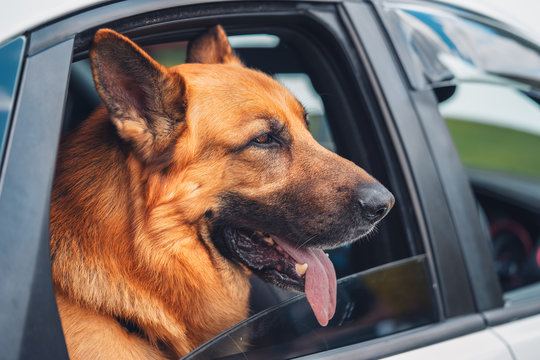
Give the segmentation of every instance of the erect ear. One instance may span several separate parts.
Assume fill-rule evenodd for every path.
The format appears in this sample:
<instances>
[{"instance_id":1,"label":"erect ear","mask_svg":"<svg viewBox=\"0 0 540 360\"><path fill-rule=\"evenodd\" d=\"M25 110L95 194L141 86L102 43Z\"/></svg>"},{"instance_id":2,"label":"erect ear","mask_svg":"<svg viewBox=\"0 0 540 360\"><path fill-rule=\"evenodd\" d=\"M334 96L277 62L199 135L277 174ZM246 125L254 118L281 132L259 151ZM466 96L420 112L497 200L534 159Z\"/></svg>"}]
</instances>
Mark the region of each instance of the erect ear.
<instances>
[{"instance_id":1,"label":"erect ear","mask_svg":"<svg viewBox=\"0 0 540 360\"><path fill-rule=\"evenodd\" d=\"M90 50L90 59L95 83L98 92L108 110L111 119L118 131L119 136L130 144L135 154L148 165L162 167L166 166L174 140L185 124L184 120L186 104L184 79L177 73L169 71L155 61L139 47L127 38L109 29L102 29L97 32Z\"/></svg>"},{"instance_id":2,"label":"erect ear","mask_svg":"<svg viewBox=\"0 0 540 360\"><path fill-rule=\"evenodd\" d=\"M193 63L216 64L230 64L243 65L240 59L235 54L231 47L226 34L222 27L220 25L216 25L205 33L190 42L188 46L186 62Z\"/></svg>"}]
</instances>

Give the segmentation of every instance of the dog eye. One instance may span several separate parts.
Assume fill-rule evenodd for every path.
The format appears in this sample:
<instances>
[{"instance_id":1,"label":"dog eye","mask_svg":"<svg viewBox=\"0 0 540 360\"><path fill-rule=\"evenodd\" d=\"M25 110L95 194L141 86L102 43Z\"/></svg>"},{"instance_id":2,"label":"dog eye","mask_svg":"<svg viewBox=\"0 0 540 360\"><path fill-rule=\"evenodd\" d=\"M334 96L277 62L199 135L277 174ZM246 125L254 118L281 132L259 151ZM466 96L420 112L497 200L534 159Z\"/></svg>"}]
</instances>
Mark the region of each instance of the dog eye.
<instances>
[{"instance_id":1,"label":"dog eye","mask_svg":"<svg viewBox=\"0 0 540 360\"><path fill-rule=\"evenodd\" d=\"M255 142L259 144L265 144L271 141L270 136L269 134L264 134L254 139Z\"/></svg>"},{"instance_id":2,"label":"dog eye","mask_svg":"<svg viewBox=\"0 0 540 360\"><path fill-rule=\"evenodd\" d=\"M257 145L269 145L277 142L275 138L270 134L269 133L265 133L253 139L252 142L253 143Z\"/></svg>"}]
</instances>

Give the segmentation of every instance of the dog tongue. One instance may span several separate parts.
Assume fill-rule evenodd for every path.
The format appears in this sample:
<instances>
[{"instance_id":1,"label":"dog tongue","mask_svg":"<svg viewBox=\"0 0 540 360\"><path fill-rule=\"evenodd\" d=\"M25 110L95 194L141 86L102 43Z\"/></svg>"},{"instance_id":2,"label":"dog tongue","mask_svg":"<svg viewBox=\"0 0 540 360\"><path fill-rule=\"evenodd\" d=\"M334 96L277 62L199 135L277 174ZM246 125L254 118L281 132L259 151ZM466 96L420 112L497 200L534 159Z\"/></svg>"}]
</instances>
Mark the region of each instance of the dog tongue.
<instances>
[{"instance_id":1,"label":"dog tongue","mask_svg":"<svg viewBox=\"0 0 540 360\"><path fill-rule=\"evenodd\" d=\"M298 249L286 242L274 237L274 240L293 258L300 264L309 264L305 276L305 291L307 299L320 325L326 326L335 313L336 303L337 286L335 270L332 263L327 255L321 249L305 248Z\"/></svg>"}]
</instances>

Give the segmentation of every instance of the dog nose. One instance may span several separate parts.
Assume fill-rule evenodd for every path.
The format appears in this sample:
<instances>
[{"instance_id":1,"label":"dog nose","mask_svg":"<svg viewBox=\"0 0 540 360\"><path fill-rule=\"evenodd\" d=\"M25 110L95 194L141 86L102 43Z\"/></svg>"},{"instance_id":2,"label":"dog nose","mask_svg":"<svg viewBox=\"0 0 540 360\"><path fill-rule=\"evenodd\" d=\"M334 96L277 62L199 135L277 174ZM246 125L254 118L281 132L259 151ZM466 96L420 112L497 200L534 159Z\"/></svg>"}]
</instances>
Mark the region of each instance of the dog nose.
<instances>
[{"instance_id":1,"label":"dog nose","mask_svg":"<svg viewBox=\"0 0 540 360\"><path fill-rule=\"evenodd\" d=\"M371 223L374 223L382 219L390 210L394 204L395 200L394 197L390 191L380 184L376 183L370 183L361 186L358 190L358 198L362 211L362 216Z\"/></svg>"}]
</instances>

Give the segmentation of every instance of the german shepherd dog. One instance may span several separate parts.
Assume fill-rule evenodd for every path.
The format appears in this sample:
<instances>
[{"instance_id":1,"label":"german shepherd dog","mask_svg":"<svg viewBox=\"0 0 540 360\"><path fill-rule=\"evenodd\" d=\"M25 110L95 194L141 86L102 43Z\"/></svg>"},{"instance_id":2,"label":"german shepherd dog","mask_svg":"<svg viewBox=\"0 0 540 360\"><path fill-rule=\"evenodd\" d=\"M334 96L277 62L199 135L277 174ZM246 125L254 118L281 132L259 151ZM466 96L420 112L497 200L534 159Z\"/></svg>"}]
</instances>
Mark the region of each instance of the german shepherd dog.
<instances>
[{"instance_id":1,"label":"german shepherd dog","mask_svg":"<svg viewBox=\"0 0 540 360\"><path fill-rule=\"evenodd\" d=\"M248 316L249 275L254 274L277 286L304 292L320 324L325 326L334 313L336 302L336 279L334 267L323 251L355 241L370 232L393 206L394 196L364 170L320 146L309 133L307 115L301 103L284 87L266 74L246 68L234 53L221 26L216 26L189 43L187 63L165 69L126 37L105 28L96 33L89 55L96 87L104 104L61 142L52 197L50 225L52 270L58 306L69 354L74 359L176 359Z\"/></svg>"}]
</instances>

